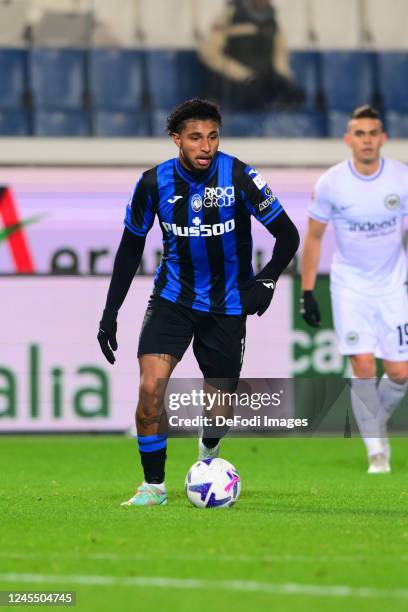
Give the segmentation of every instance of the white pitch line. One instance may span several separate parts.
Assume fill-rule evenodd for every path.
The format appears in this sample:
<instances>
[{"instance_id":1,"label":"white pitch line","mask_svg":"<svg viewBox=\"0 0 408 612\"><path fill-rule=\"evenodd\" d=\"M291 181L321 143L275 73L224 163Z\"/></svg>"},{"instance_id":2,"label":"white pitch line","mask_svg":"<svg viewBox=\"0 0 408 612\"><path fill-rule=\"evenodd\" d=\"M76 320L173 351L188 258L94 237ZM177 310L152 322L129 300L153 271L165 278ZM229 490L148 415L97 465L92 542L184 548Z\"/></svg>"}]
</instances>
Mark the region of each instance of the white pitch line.
<instances>
[{"instance_id":1,"label":"white pitch line","mask_svg":"<svg viewBox=\"0 0 408 612\"><path fill-rule=\"evenodd\" d=\"M214 555L203 554L197 555L180 555L178 554L160 555L162 559L184 562L210 561L215 563L218 562L267 563L271 562L296 563L318 563L322 562L345 563L366 561L381 560L381 563L388 561L393 563L398 562L408 562L408 555L381 555L381 558L372 556L362 555L339 555L335 556L325 555L293 555L289 554L277 555L262 555L258 556L240 555L219 555L215 553ZM0 558L24 560L41 558L42 559L83 559L99 561L156 561L158 556L151 556L144 554L120 554L108 552L90 553L75 553L53 552L46 553L20 552L12 552L0 551Z\"/></svg>"},{"instance_id":2,"label":"white pitch line","mask_svg":"<svg viewBox=\"0 0 408 612\"><path fill-rule=\"evenodd\" d=\"M401 599L408 599L408 589L382 589L367 587L352 587L345 585L332 585L322 586L310 584L291 583L277 584L253 581L233 580L224 580L220 581L195 578L177 579L179 578L141 576L137 577L125 577L90 575L51 575L20 573L5 573L0 575L0 581L7 583L51 584L93 586L155 587L160 588L170 588L188 590L221 590L242 592L263 593L274 595L302 595L322 597L390 598Z\"/></svg>"}]
</instances>

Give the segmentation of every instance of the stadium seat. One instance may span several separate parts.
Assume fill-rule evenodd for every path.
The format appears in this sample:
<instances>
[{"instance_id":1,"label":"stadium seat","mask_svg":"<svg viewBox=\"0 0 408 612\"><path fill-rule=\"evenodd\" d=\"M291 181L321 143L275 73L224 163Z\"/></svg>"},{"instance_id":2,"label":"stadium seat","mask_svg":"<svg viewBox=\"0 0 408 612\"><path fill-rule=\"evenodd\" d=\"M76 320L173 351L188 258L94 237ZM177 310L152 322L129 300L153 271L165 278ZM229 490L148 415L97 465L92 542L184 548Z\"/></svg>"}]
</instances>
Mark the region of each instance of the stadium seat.
<instances>
[{"instance_id":1,"label":"stadium seat","mask_svg":"<svg viewBox=\"0 0 408 612\"><path fill-rule=\"evenodd\" d=\"M245 113L231 112L224 115L223 120L222 135L229 137L263 137L263 115L259 113Z\"/></svg>"},{"instance_id":2,"label":"stadium seat","mask_svg":"<svg viewBox=\"0 0 408 612\"><path fill-rule=\"evenodd\" d=\"M320 91L319 72L319 56L317 52L304 51L302 52L292 52L290 56L290 66L293 73L294 79L304 90L306 95L306 99L304 105L304 109L311 110L315 109Z\"/></svg>"},{"instance_id":3,"label":"stadium seat","mask_svg":"<svg viewBox=\"0 0 408 612\"><path fill-rule=\"evenodd\" d=\"M221 130L222 137L263 137L263 116L261 113L239 112L225 112L223 115L223 122ZM169 112L161 110L153 112L152 130L154 137L164 137L166 134L166 119Z\"/></svg>"},{"instance_id":4,"label":"stadium seat","mask_svg":"<svg viewBox=\"0 0 408 612\"><path fill-rule=\"evenodd\" d=\"M34 48L29 53L29 76L33 100L35 107L45 109L64 109L68 110L81 109L83 105L85 92L85 51L77 49L54 49Z\"/></svg>"},{"instance_id":5,"label":"stadium seat","mask_svg":"<svg viewBox=\"0 0 408 612\"><path fill-rule=\"evenodd\" d=\"M275 138L316 138L325 136L325 130L324 117L322 113L314 112L273 112L265 115L263 125L263 136Z\"/></svg>"},{"instance_id":6,"label":"stadium seat","mask_svg":"<svg viewBox=\"0 0 408 612\"><path fill-rule=\"evenodd\" d=\"M150 122L147 113L134 112L132 113L99 111L93 114L94 120L94 135L101 137L121 137L150 136Z\"/></svg>"},{"instance_id":7,"label":"stadium seat","mask_svg":"<svg viewBox=\"0 0 408 612\"><path fill-rule=\"evenodd\" d=\"M151 118L152 124L152 135L155 137L159 137L163 138L167 136L166 125L166 120L168 115L168 111L160 110L152 111L151 115L152 119Z\"/></svg>"},{"instance_id":8,"label":"stadium seat","mask_svg":"<svg viewBox=\"0 0 408 612\"><path fill-rule=\"evenodd\" d=\"M178 83L184 100L201 95L205 92L206 84L207 71L202 65L195 51L186 51L182 50L178 52L178 63L177 67L178 73Z\"/></svg>"},{"instance_id":9,"label":"stadium seat","mask_svg":"<svg viewBox=\"0 0 408 612\"><path fill-rule=\"evenodd\" d=\"M201 94L205 85L205 72L198 59L196 51L150 50L146 55L148 92L152 108L156 110L169 110L176 104L184 100Z\"/></svg>"},{"instance_id":10,"label":"stadium seat","mask_svg":"<svg viewBox=\"0 0 408 612\"><path fill-rule=\"evenodd\" d=\"M27 43L26 36L26 32L28 24L28 16L31 6L33 0L0 0L0 46L9 47L24 47Z\"/></svg>"},{"instance_id":11,"label":"stadium seat","mask_svg":"<svg viewBox=\"0 0 408 612\"><path fill-rule=\"evenodd\" d=\"M93 108L108 110L124 110L135 111L141 108L143 88L142 65L143 59L142 52L134 50L102 49L95 49L90 52L89 64L90 90Z\"/></svg>"},{"instance_id":12,"label":"stadium seat","mask_svg":"<svg viewBox=\"0 0 408 612\"><path fill-rule=\"evenodd\" d=\"M388 111L385 115L385 127L388 134L392 138L408 138L408 113L401 113L393 111Z\"/></svg>"},{"instance_id":13,"label":"stadium seat","mask_svg":"<svg viewBox=\"0 0 408 612\"><path fill-rule=\"evenodd\" d=\"M49 6L43 12L38 20L32 25L31 34L33 42L36 47L86 47L90 44L94 20L91 12L71 10L70 11L56 10Z\"/></svg>"},{"instance_id":14,"label":"stadium seat","mask_svg":"<svg viewBox=\"0 0 408 612\"><path fill-rule=\"evenodd\" d=\"M25 136L30 135L30 129L29 114L23 111L5 110L0 110L0 136Z\"/></svg>"},{"instance_id":15,"label":"stadium seat","mask_svg":"<svg viewBox=\"0 0 408 612\"><path fill-rule=\"evenodd\" d=\"M365 28L372 47L378 50L408 50L407 24L408 20L408 4L407 0L393 0L390 3L384 0L369 0L365 5Z\"/></svg>"},{"instance_id":16,"label":"stadium seat","mask_svg":"<svg viewBox=\"0 0 408 612\"><path fill-rule=\"evenodd\" d=\"M22 105L24 93L26 89L27 75L27 52L21 49L3 49L0 49L0 108L18 108Z\"/></svg>"},{"instance_id":17,"label":"stadium seat","mask_svg":"<svg viewBox=\"0 0 408 612\"><path fill-rule=\"evenodd\" d=\"M342 138L346 131L348 122L350 117L350 113L341 111L332 110L327 112L327 136L330 138Z\"/></svg>"},{"instance_id":18,"label":"stadium seat","mask_svg":"<svg viewBox=\"0 0 408 612\"><path fill-rule=\"evenodd\" d=\"M139 45L144 33L140 10L140 3L133 0L120 0L120 10L118 10L118 5L110 0L99 0L92 3L92 8L95 20L93 25L92 40L93 47L111 47L134 48Z\"/></svg>"},{"instance_id":19,"label":"stadium seat","mask_svg":"<svg viewBox=\"0 0 408 612\"><path fill-rule=\"evenodd\" d=\"M156 50L147 52L147 79L150 102L153 109L169 109L182 99L181 93L178 88L177 75L177 69L178 53L173 50Z\"/></svg>"},{"instance_id":20,"label":"stadium seat","mask_svg":"<svg viewBox=\"0 0 408 612\"><path fill-rule=\"evenodd\" d=\"M36 136L47 136L52 137L69 136L89 136L90 132L90 127L88 114L82 111L71 111L49 110L35 112L33 118L33 131Z\"/></svg>"},{"instance_id":21,"label":"stadium seat","mask_svg":"<svg viewBox=\"0 0 408 612\"><path fill-rule=\"evenodd\" d=\"M274 0L274 5L277 10L277 19L285 38L287 45L290 50L295 50L306 49L310 47L310 38L312 29L306 3L305 0L279 0Z\"/></svg>"},{"instance_id":22,"label":"stadium seat","mask_svg":"<svg viewBox=\"0 0 408 612\"><path fill-rule=\"evenodd\" d=\"M195 9L193 12L193 24L194 32L200 38L207 36L214 23L225 10L225 0L211 0L211 3L207 0L195 0Z\"/></svg>"},{"instance_id":23,"label":"stadium seat","mask_svg":"<svg viewBox=\"0 0 408 612\"><path fill-rule=\"evenodd\" d=\"M377 54L378 78L378 84L383 106L387 110L391 110L408 112L408 53L386 52Z\"/></svg>"},{"instance_id":24,"label":"stadium seat","mask_svg":"<svg viewBox=\"0 0 408 612\"><path fill-rule=\"evenodd\" d=\"M195 2L191 0L154 0L138 0L140 14L139 18L143 32L144 38L144 44L147 48L190 49L195 48L197 41L195 35L193 24L193 17L195 6Z\"/></svg>"},{"instance_id":25,"label":"stadium seat","mask_svg":"<svg viewBox=\"0 0 408 612\"><path fill-rule=\"evenodd\" d=\"M361 0L305 0L307 17L318 49L331 49L358 50L361 46L363 34L362 23L360 17L360 10Z\"/></svg>"},{"instance_id":26,"label":"stadium seat","mask_svg":"<svg viewBox=\"0 0 408 612\"><path fill-rule=\"evenodd\" d=\"M341 110L347 112L362 104L368 104L372 102L374 90L374 67L373 54L366 52L323 52L321 55L322 89L326 104L328 110Z\"/></svg>"}]
</instances>

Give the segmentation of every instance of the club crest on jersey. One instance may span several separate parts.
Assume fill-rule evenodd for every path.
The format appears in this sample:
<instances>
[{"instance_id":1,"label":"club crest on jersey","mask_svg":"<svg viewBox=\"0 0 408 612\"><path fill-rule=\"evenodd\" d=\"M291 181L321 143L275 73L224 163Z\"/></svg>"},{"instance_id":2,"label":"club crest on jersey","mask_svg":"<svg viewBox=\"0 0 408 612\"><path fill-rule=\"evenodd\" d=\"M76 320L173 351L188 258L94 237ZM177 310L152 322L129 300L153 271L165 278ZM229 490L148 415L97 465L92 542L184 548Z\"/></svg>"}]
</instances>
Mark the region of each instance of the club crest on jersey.
<instances>
[{"instance_id":1,"label":"club crest on jersey","mask_svg":"<svg viewBox=\"0 0 408 612\"><path fill-rule=\"evenodd\" d=\"M346 340L347 344L351 345L355 345L358 341L359 340L359 336L357 332L351 331L352 332L348 332L346 336Z\"/></svg>"},{"instance_id":2,"label":"club crest on jersey","mask_svg":"<svg viewBox=\"0 0 408 612\"><path fill-rule=\"evenodd\" d=\"M400 204L400 199L399 195L395 194L390 194L385 197L384 202L385 207L389 210L395 210Z\"/></svg>"},{"instance_id":3,"label":"club crest on jersey","mask_svg":"<svg viewBox=\"0 0 408 612\"><path fill-rule=\"evenodd\" d=\"M194 194L191 199L191 206L193 211L195 212L199 212L202 208L203 204L202 199L200 194Z\"/></svg>"}]
</instances>

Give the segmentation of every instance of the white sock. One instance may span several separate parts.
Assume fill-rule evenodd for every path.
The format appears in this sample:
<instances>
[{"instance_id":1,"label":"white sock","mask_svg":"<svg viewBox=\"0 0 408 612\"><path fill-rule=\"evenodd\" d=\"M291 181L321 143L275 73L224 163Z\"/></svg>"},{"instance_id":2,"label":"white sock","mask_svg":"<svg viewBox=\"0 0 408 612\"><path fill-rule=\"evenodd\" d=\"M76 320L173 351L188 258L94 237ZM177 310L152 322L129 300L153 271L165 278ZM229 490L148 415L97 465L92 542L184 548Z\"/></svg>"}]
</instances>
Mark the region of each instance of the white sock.
<instances>
[{"instance_id":1,"label":"white sock","mask_svg":"<svg viewBox=\"0 0 408 612\"><path fill-rule=\"evenodd\" d=\"M381 403L380 416L380 423L385 429L387 422L406 394L408 387L408 380L401 384L392 380L385 374L384 374L378 386L378 391Z\"/></svg>"},{"instance_id":2,"label":"white sock","mask_svg":"<svg viewBox=\"0 0 408 612\"><path fill-rule=\"evenodd\" d=\"M375 379L362 379L353 377L351 380L351 402L355 418L362 438L367 448L368 456L372 456L376 454L384 452L383 444L381 438L381 432L379 420L381 405Z\"/></svg>"}]
</instances>

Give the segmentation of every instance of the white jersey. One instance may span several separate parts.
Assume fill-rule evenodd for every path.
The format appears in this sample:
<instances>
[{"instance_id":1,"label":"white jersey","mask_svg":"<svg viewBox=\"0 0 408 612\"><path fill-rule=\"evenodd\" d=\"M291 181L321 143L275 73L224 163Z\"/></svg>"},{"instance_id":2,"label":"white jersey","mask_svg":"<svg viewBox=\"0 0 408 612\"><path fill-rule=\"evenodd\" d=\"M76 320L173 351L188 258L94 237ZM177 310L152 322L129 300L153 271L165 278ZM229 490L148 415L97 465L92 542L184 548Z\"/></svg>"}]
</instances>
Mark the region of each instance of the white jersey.
<instances>
[{"instance_id":1,"label":"white jersey","mask_svg":"<svg viewBox=\"0 0 408 612\"><path fill-rule=\"evenodd\" d=\"M332 262L330 274L332 292L345 287L364 296L384 296L399 290L407 280L407 265L406 256L403 246L403 217L408 214L408 166L400 162L388 159L381 159L380 166L375 174L368 176L359 174L351 160L342 162L334 166L321 176L316 184L313 200L308 210L310 217L323 223L333 222L337 246Z\"/></svg>"}]
</instances>

